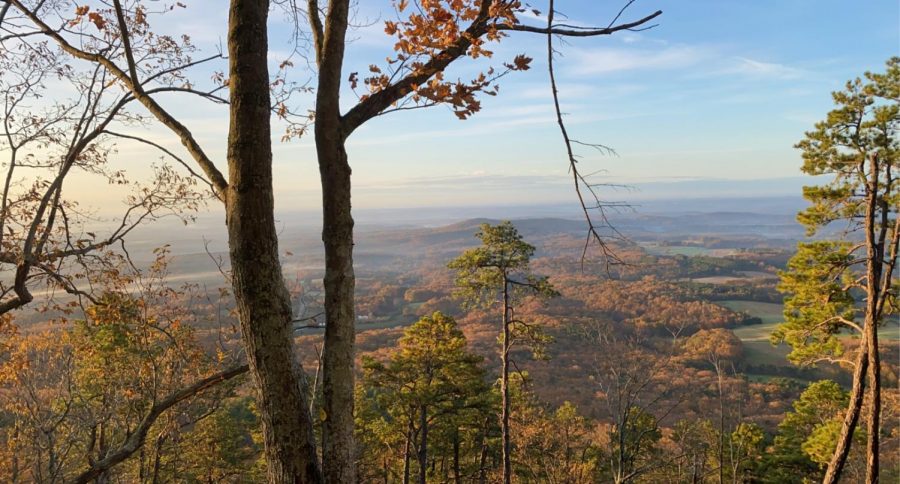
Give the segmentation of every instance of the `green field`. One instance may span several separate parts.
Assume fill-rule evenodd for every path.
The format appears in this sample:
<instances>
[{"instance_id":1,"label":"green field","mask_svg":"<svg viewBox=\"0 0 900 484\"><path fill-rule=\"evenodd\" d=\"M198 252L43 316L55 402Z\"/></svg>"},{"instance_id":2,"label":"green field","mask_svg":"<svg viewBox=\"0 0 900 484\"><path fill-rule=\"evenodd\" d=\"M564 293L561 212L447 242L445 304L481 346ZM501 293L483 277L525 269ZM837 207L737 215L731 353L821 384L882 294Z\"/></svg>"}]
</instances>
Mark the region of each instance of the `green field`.
<instances>
[{"instance_id":1,"label":"green field","mask_svg":"<svg viewBox=\"0 0 900 484\"><path fill-rule=\"evenodd\" d=\"M772 332L779 323L766 323L768 324L749 325L736 328L732 332L745 343L750 342L766 342L767 345Z\"/></svg>"},{"instance_id":2,"label":"green field","mask_svg":"<svg viewBox=\"0 0 900 484\"><path fill-rule=\"evenodd\" d=\"M785 343L774 347L769 340L770 336L775 327L783 321L783 305L779 303L772 303L743 300L725 300L716 303L735 311L745 313L753 317L757 317L762 320L762 324L748 325L733 329L735 334L743 341L744 360L753 365L791 366L786 357L791 350ZM753 375L756 381L766 381L774 377L770 375Z\"/></svg>"},{"instance_id":3,"label":"green field","mask_svg":"<svg viewBox=\"0 0 900 484\"><path fill-rule=\"evenodd\" d=\"M789 366L789 361L785 358L791 349L785 344L774 346L766 339L764 340L743 340L744 360L755 365Z\"/></svg>"},{"instance_id":4,"label":"green field","mask_svg":"<svg viewBox=\"0 0 900 484\"><path fill-rule=\"evenodd\" d=\"M777 303L771 303L741 300L729 300L717 302L720 305L726 307L734 311L742 312L754 317L758 317L762 320L762 324L742 326L734 330L735 335L745 342L761 342L771 347L768 342L770 334L777 325L783 320L782 313L782 305Z\"/></svg>"},{"instance_id":5,"label":"green field","mask_svg":"<svg viewBox=\"0 0 900 484\"><path fill-rule=\"evenodd\" d=\"M747 313L751 316L758 317L762 320L764 324L775 323L781 322L783 317L783 305L779 303L774 303L740 300L725 300L716 303L734 311Z\"/></svg>"},{"instance_id":6,"label":"green field","mask_svg":"<svg viewBox=\"0 0 900 484\"><path fill-rule=\"evenodd\" d=\"M880 341L889 340L900 340L900 322L895 320L886 322L878 331L878 337ZM845 334L840 337L849 337L849 334Z\"/></svg>"},{"instance_id":7,"label":"green field","mask_svg":"<svg viewBox=\"0 0 900 484\"><path fill-rule=\"evenodd\" d=\"M763 324L742 326L734 329L734 334L744 342L748 355L752 355L754 361L767 362L777 358L784 362L784 356L787 352L787 348L782 346L774 347L769 343L769 337L777 325L783 321L782 304L740 300L719 301L718 304L735 311L747 313L751 316L758 317L762 320ZM900 340L900 321L888 321L878 332L880 340Z\"/></svg>"},{"instance_id":8,"label":"green field","mask_svg":"<svg viewBox=\"0 0 900 484\"><path fill-rule=\"evenodd\" d=\"M663 255L665 256L680 255L691 257L695 256L710 255L714 250L699 246L667 246L651 244L643 245L642 246L647 253L654 255Z\"/></svg>"},{"instance_id":9,"label":"green field","mask_svg":"<svg viewBox=\"0 0 900 484\"><path fill-rule=\"evenodd\" d=\"M804 386L810 383L810 381L805 379L787 376L777 375L766 375L762 374L744 373L748 381L758 383L766 383L770 382L775 379L780 379L792 381Z\"/></svg>"}]
</instances>

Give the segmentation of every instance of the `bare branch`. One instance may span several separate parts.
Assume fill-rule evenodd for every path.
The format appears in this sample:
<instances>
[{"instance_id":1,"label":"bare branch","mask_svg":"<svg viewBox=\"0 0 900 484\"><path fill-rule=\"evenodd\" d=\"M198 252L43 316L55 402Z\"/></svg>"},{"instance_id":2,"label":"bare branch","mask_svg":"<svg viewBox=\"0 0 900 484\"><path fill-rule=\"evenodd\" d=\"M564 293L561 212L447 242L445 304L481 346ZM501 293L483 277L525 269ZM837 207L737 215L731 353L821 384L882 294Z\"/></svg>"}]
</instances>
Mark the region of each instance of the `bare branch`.
<instances>
[{"instance_id":1,"label":"bare branch","mask_svg":"<svg viewBox=\"0 0 900 484\"><path fill-rule=\"evenodd\" d=\"M103 459L96 462L87 470L78 475L72 482L76 484L87 484L114 466L124 461L136 452L143 446L148 432L161 414L176 405L208 389L245 373L249 370L249 366L245 364L233 367L212 375L173 393L153 405L138 427L122 444L117 450L111 452Z\"/></svg>"},{"instance_id":2,"label":"bare branch","mask_svg":"<svg viewBox=\"0 0 900 484\"><path fill-rule=\"evenodd\" d=\"M594 209L599 210L602 223L613 231L613 236L622 236L607 220L604 209L608 205L601 200L594 189L594 185L590 184L579 170L578 163L572 146L573 142L568 133L561 110L554 68L554 59L553 36L557 33L553 31L554 7L554 1L550 0L546 33L547 41L548 68L552 97L558 126L566 148L569 162L569 168L572 175L574 187L582 209L588 227L588 231L581 257L583 270L589 244L591 240L595 241L601 250L608 274L612 264L619 264L624 263L615 253L607 242L606 238L600 233L589 210ZM609 148L603 145L578 142L577 143L609 152L614 152ZM583 188L594 198L595 204L590 206L586 202ZM662 13L658 12L640 22L644 22Z\"/></svg>"},{"instance_id":3,"label":"bare branch","mask_svg":"<svg viewBox=\"0 0 900 484\"><path fill-rule=\"evenodd\" d=\"M180 164L193 176L209 186L211 191L215 194L215 186L203 176L196 172L182 159L166 148L154 142L141 137L105 130L104 133L115 137L137 141L151 146L156 148L175 160Z\"/></svg>"},{"instance_id":4,"label":"bare branch","mask_svg":"<svg viewBox=\"0 0 900 484\"><path fill-rule=\"evenodd\" d=\"M348 136L357 128L413 91L414 86L421 85L460 57L465 55L472 43L472 39L480 38L494 29L501 31L517 31L574 37L587 37L612 34L624 30L631 30L650 21L663 13L658 11L637 21L601 29L587 30L558 28L550 21L547 28L532 27L519 24L497 24L490 22L490 14L491 0L482 0L478 15L453 45L432 56L428 61L401 79L366 98L351 109L342 119L344 137Z\"/></svg>"},{"instance_id":5,"label":"bare branch","mask_svg":"<svg viewBox=\"0 0 900 484\"><path fill-rule=\"evenodd\" d=\"M562 28L558 25L552 24L553 10L551 6L548 13L549 22L547 27L537 27L519 24L511 25L505 24L497 25L498 30L516 31L572 37L588 37L606 35L610 35L616 32L623 31L635 31L636 28L644 25L662 14L661 9L636 21L620 25L597 29L582 29ZM646 30L657 25L650 25L642 28L641 30Z\"/></svg>"},{"instance_id":6,"label":"bare branch","mask_svg":"<svg viewBox=\"0 0 900 484\"><path fill-rule=\"evenodd\" d=\"M57 43L64 51L77 58L101 65L121 82L131 91L134 97L142 104L162 123L179 136L182 143L195 160L201 167L216 188L216 196L224 201L227 193L228 184L224 176L207 155L188 128L169 113L152 97L144 93L140 85L112 61L108 58L101 54L88 52L78 48L70 43L58 32L54 30L37 16L35 12L24 6L20 0L7 0L20 11L42 32Z\"/></svg>"}]
</instances>

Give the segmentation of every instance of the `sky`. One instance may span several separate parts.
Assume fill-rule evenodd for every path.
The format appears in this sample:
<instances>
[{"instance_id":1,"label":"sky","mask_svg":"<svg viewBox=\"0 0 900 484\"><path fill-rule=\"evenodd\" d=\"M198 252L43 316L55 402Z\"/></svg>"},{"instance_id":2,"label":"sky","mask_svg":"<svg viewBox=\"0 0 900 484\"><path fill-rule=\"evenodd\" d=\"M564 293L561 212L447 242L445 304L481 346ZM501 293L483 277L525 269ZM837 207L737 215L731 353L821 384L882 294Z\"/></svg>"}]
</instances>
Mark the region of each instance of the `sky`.
<instances>
[{"instance_id":1,"label":"sky","mask_svg":"<svg viewBox=\"0 0 900 484\"><path fill-rule=\"evenodd\" d=\"M606 193L608 199L636 200L666 197L699 198L731 193L740 196L800 194L800 155L792 146L832 107L830 93L867 70L882 71L886 58L900 54L900 9L896 0L849 2L842 0L638 0L622 16L626 22L660 9L663 13L652 30L560 42L556 65L563 111L573 138L614 147L617 157L580 148L582 172L601 172L594 181L631 184L636 189ZM500 96L483 98L483 110L467 121L460 121L445 107L395 113L374 119L352 135L347 146L353 174L355 208L576 203L550 97L543 36L515 32L493 48L494 58L477 62L461 60L448 72L447 78L467 78L490 65L498 65L522 52L534 58L531 71L515 73L501 80ZM279 210L308 210L320 207L319 181L312 137L283 144L276 129L274 153L276 201ZM383 20L394 15L390 1L360 0L356 10L356 28L351 31L343 77L390 56L393 42L383 32ZM227 11L216 1L190 1L186 10L166 16L161 29L190 34L204 52L212 52L223 43ZM164 97L161 102L186 122L223 168L227 117L226 109L196 100ZM557 7L571 23L606 26L624 1L558 0ZM289 27L283 14L273 10L270 29L270 59L274 65L290 56ZM159 157L146 147L123 144L119 149L131 165L143 165ZM178 149L180 144L164 130L150 127L148 134L162 144ZM104 204L112 192L81 188L84 200ZM294 80L310 79L316 74L295 56ZM356 97L346 88L342 101L348 109ZM309 99L298 99L298 108L312 108ZM540 25L544 20L535 16L524 21Z\"/></svg>"}]
</instances>

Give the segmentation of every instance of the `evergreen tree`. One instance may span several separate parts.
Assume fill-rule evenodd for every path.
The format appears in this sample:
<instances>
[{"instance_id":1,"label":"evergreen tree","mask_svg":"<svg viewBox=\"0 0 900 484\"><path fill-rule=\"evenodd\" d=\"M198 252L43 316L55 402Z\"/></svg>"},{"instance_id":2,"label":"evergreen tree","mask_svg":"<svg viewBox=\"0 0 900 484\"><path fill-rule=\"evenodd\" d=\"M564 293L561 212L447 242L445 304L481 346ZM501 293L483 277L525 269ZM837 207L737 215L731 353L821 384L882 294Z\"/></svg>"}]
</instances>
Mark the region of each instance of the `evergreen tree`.
<instances>
[{"instance_id":1,"label":"evergreen tree","mask_svg":"<svg viewBox=\"0 0 900 484\"><path fill-rule=\"evenodd\" d=\"M435 440L431 433L437 431L439 436L446 435L463 427L465 418L474 418L480 422L479 415L489 408L491 399L484 372L480 365L482 358L468 351L466 340L453 318L438 312L419 321L405 330L397 348L384 363L367 356L363 361L364 376L361 407L364 423L361 441L382 450L403 445L403 482L410 482L412 461L417 462L418 483L425 483L429 472L430 450ZM393 463L383 461L365 463L364 468L382 467L381 477L386 478ZM371 448L370 457L377 457L378 451Z\"/></svg>"},{"instance_id":2,"label":"evergreen tree","mask_svg":"<svg viewBox=\"0 0 900 484\"><path fill-rule=\"evenodd\" d=\"M843 349L835 334L850 328L859 335L859 351L854 363L853 386L835 450L828 466L824 483L834 484L840 477L861 412L866 375L870 403L867 419L867 474L870 482L878 479L879 432L881 407L878 326L894 311L897 292L894 274L900 237L898 210L900 203L896 166L900 160L900 57L889 60L884 74L865 73L865 78L848 82L845 90L832 94L836 108L797 144L803 155L803 171L812 176L823 176L827 180L823 185L804 188L804 196L811 205L797 216L810 235L820 234L826 227L843 229L836 240L803 242L782 277L781 290L787 294L785 301L785 322L774 335L775 340L784 340L794 348L792 358L800 363L840 357Z\"/></svg>"},{"instance_id":3,"label":"evergreen tree","mask_svg":"<svg viewBox=\"0 0 900 484\"><path fill-rule=\"evenodd\" d=\"M837 443L837 434L840 430L842 418L841 414L849 399L848 394L835 382L828 380L821 380L810 384L793 404L793 411L787 413L779 425L771 449L762 461L758 475L766 482L784 482L801 479L816 481L821 480L824 474L823 470L830 460ZM857 429L855 440L862 441L862 433Z\"/></svg>"},{"instance_id":4,"label":"evergreen tree","mask_svg":"<svg viewBox=\"0 0 900 484\"><path fill-rule=\"evenodd\" d=\"M449 263L449 267L457 271L456 283L457 287L456 295L469 306L495 307L499 305L502 312L500 345L501 365L501 418L503 482L509 484L512 472L511 460L509 376L510 362L510 350L516 341L530 344L537 355L542 355L543 346L549 341L549 337L536 325L527 323L515 315L514 309L523 298L530 296L542 298L554 297L558 294L546 277L537 276L530 271L530 262L536 248L526 242L511 222L505 221L495 226L483 224L476 235L482 242L482 246L468 250Z\"/></svg>"}]
</instances>

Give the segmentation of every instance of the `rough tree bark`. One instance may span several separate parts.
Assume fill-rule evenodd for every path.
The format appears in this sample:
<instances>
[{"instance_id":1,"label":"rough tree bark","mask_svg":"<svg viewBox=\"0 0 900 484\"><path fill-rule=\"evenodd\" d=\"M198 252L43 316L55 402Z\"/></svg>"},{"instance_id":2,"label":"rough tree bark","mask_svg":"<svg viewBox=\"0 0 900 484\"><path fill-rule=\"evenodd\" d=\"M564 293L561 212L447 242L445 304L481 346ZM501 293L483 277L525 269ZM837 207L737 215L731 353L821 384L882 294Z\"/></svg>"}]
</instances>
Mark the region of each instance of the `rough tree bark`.
<instances>
[{"instance_id":1,"label":"rough tree bark","mask_svg":"<svg viewBox=\"0 0 900 484\"><path fill-rule=\"evenodd\" d=\"M863 336L854 369L853 380L848 407L845 413L840 434L837 443L836 449L827 468L822 484L837 484L841 475L849 452L853 434L858 422L863 400L865 375L867 374L868 362L868 352L866 346L865 336Z\"/></svg>"},{"instance_id":2,"label":"rough tree bark","mask_svg":"<svg viewBox=\"0 0 900 484\"><path fill-rule=\"evenodd\" d=\"M277 234L274 219L270 117L271 111L267 62L268 45L266 23L269 4L268 0L232 0L229 14L228 37L230 84L230 123L228 142L229 183L225 198L233 287L249 364L255 383L265 442L268 483L314 483L322 480L317 461L312 425L302 390L302 371L295 362L291 324L292 312L289 294L284 282L279 261Z\"/></svg>"}]
</instances>

